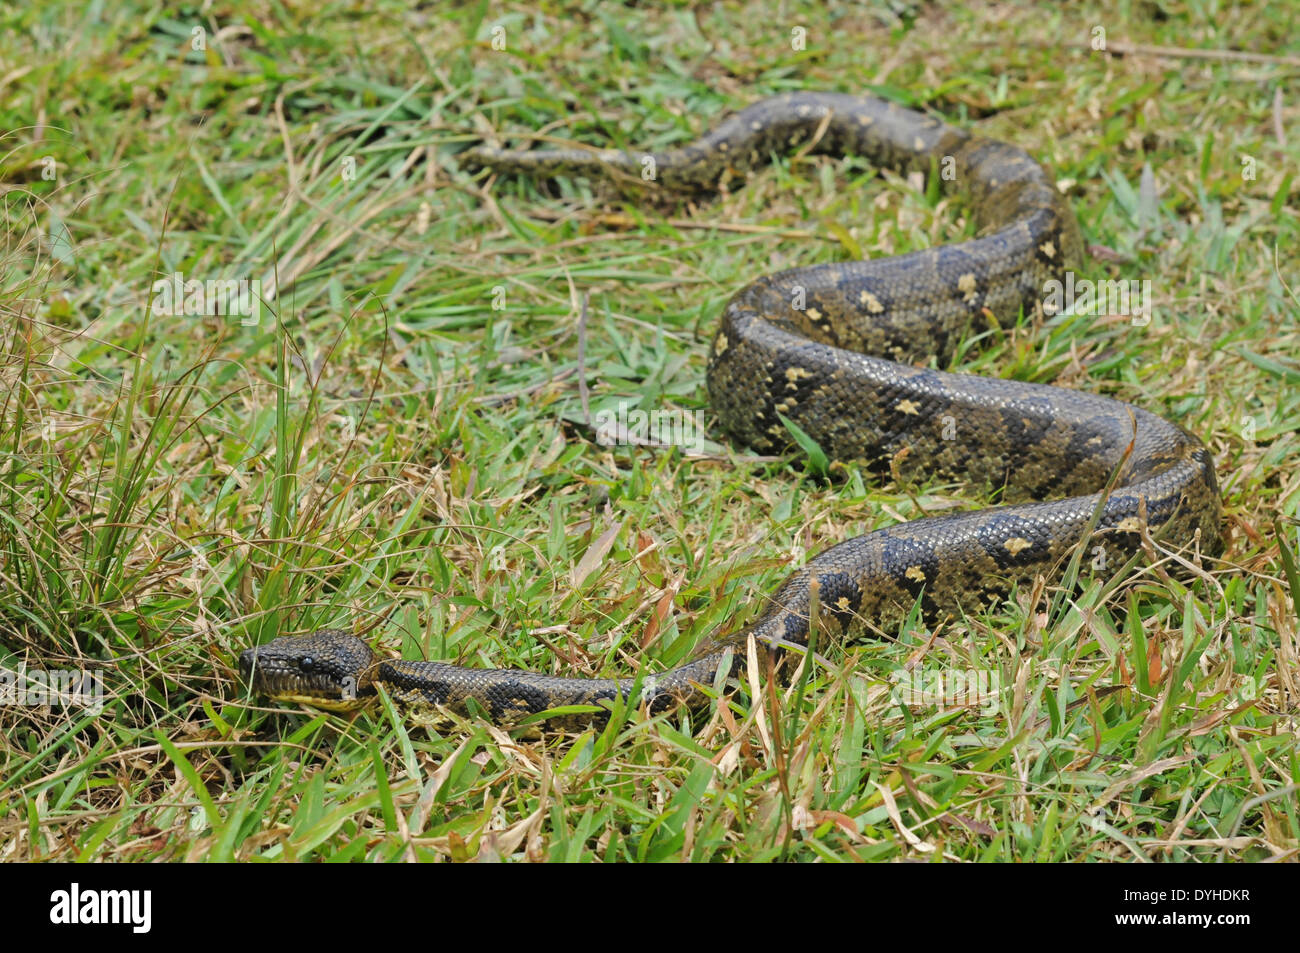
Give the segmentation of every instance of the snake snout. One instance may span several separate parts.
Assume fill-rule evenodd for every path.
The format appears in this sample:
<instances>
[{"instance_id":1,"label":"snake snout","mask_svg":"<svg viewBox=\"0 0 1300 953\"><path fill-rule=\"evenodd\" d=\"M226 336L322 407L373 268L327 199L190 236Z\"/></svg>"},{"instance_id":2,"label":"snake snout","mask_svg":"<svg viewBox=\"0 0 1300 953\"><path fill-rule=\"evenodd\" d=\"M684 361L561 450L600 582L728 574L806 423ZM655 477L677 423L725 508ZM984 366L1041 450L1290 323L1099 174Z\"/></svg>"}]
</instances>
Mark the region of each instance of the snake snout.
<instances>
[{"instance_id":1,"label":"snake snout","mask_svg":"<svg viewBox=\"0 0 1300 953\"><path fill-rule=\"evenodd\" d=\"M250 648L243 651L240 655L238 661L238 666L241 679L247 682L251 678L256 657L256 649Z\"/></svg>"}]
</instances>

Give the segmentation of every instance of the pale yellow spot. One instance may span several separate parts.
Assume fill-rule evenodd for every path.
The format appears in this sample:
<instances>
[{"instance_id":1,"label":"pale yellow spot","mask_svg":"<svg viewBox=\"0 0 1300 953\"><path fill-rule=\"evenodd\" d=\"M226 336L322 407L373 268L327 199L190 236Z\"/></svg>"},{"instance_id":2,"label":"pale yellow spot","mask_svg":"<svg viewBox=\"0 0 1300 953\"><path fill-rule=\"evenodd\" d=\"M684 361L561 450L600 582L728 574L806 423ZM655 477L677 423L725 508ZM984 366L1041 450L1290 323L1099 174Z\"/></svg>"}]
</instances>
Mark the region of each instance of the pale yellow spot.
<instances>
[{"instance_id":1,"label":"pale yellow spot","mask_svg":"<svg viewBox=\"0 0 1300 953\"><path fill-rule=\"evenodd\" d=\"M966 273L959 277L957 284L958 288L963 294L964 301L968 304L972 304L978 299L976 276L971 273Z\"/></svg>"},{"instance_id":2,"label":"pale yellow spot","mask_svg":"<svg viewBox=\"0 0 1300 953\"><path fill-rule=\"evenodd\" d=\"M1056 251L1054 244L1050 241L1046 241L1039 247L1044 256L1050 259L1055 257Z\"/></svg>"},{"instance_id":3,"label":"pale yellow spot","mask_svg":"<svg viewBox=\"0 0 1300 953\"><path fill-rule=\"evenodd\" d=\"M915 415L919 415L920 409L918 405L908 399L898 401L897 409L904 414Z\"/></svg>"},{"instance_id":4,"label":"pale yellow spot","mask_svg":"<svg viewBox=\"0 0 1300 953\"><path fill-rule=\"evenodd\" d=\"M860 114L856 116L857 122L864 127L871 125L874 120L869 116Z\"/></svg>"},{"instance_id":5,"label":"pale yellow spot","mask_svg":"<svg viewBox=\"0 0 1300 953\"><path fill-rule=\"evenodd\" d=\"M721 356L729 346L729 342L725 334L719 333L715 339L714 346L714 355Z\"/></svg>"},{"instance_id":6,"label":"pale yellow spot","mask_svg":"<svg viewBox=\"0 0 1300 953\"><path fill-rule=\"evenodd\" d=\"M1025 549L1031 547L1031 542L1022 537L1012 537L1004 542L1004 547L1012 556L1017 555Z\"/></svg>"},{"instance_id":7,"label":"pale yellow spot","mask_svg":"<svg viewBox=\"0 0 1300 953\"><path fill-rule=\"evenodd\" d=\"M842 611L849 611L851 607L851 602L847 597L841 596L836 603L837 607Z\"/></svg>"},{"instance_id":8,"label":"pale yellow spot","mask_svg":"<svg viewBox=\"0 0 1300 953\"><path fill-rule=\"evenodd\" d=\"M810 320L814 322L820 321L822 317L821 313L817 309L809 308L806 312Z\"/></svg>"},{"instance_id":9,"label":"pale yellow spot","mask_svg":"<svg viewBox=\"0 0 1300 953\"><path fill-rule=\"evenodd\" d=\"M914 140L914 149L918 151L924 151L925 147L924 140L920 137L916 137Z\"/></svg>"},{"instance_id":10,"label":"pale yellow spot","mask_svg":"<svg viewBox=\"0 0 1300 953\"><path fill-rule=\"evenodd\" d=\"M762 128L761 122L757 121L752 121L750 125L751 129L756 131Z\"/></svg>"},{"instance_id":11,"label":"pale yellow spot","mask_svg":"<svg viewBox=\"0 0 1300 953\"><path fill-rule=\"evenodd\" d=\"M1141 528L1141 521L1136 517L1127 517L1119 522L1116 528L1123 532L1139 532Z\"/></svg>"},{"instance_id":12,"label":"pale yellow spot","mask_svg":"<svg viewBox=\"0 0 1300 953\"><path fill-rule=\"evenodd\" d=\"M729 148L729 144L725 142L721 142L716 146L720 152L726 152Z\"/></svg>"},{"instance_id":13,"label":"pale yellow spot","mask_svg":"<svg viewBox=\"0 0 1300 953\"><path fill-rule=\"evenodd\" d=\"M918 566L911 566L906 570L905 575L907 578L917 582L926 582L926 577L924 571Z\"/></svg>"},{"instance_id":14,"label":"pale yellow spot","mask_svg":"<svg viewBox=\"0 0 1300 953\"><path fill-rule=\"evenodd\" d=\"M880 313L885 310L883 305L876 296L865 290L860 293L859 299L861 304L865 306L868 311L872 313Z\"/></svg>"},{"instance_id":15,"label":"pale yellow spot","mask_svg":"<svg viewBox=\"0 0 1300 953\"><path fill-rule=\"evenodd\" d=\"M792 383L798 380L813 377L810 372L800 367L793 366L786 369L786 380Z\"/></svg>"}]
</instances>

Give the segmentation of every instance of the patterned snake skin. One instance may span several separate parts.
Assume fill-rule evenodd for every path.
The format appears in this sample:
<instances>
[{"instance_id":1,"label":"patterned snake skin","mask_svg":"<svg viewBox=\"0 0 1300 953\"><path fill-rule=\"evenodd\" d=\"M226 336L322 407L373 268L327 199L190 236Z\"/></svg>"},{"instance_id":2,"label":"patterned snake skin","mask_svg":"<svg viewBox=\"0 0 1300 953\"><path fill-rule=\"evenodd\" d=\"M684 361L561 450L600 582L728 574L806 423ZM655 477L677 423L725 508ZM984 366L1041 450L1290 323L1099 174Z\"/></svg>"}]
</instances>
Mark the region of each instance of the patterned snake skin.
<instances>
[{"instance_id":1,"label":"patterned snake skin","mask_svg":"<svg viewBox=\"0 0 1300 953\"><path fill-rule=\"evenodd\" d=\"M880 166L933 173L967 196L980 233L974 240L885 259L827 264L758 277L730 299L712 344L707 377L710 401L722 426L740 441L763 452L781 452L792 445L782 416L810 435L831 458L929 480L962 480L997 491L1011 505L915 520L841 543L818 555L784 581L753 624L708 643L688 665L642 679L632 699L633 679L568 679L526 671L473 669L437 663L375 658L364 642L339 630L277 640L242 654L241 665L256 690L273 697L346 708L373 695L379 683L399 701L465 713L476 709L500 724L560 706L596 706L578 721L598 720L617 695L659 711L678 704L703 705L719 674L741 675L751 635L761 651L807 644L814 604L821 638L859 635L867 624L895 626L918 604L926 620L980 608L1040 575L1056 579L1077 546L1105 547L1108 566L1121 566L1149 531L1167 548L1193 548L1212 555L1221 549L1220 502L1212 461L1200 441L1176 425L1128 403L1042 385L940 372L918 364L946 364L963 335L986 327L990 315L1006 323L1043 305L1045 281L1063 276L1083 255L1076 221L1044 169L1025 152L874 98L804 92L766 100L735 115L692 145L665 153L641 154L593 150L519 151L479 148L462 155L465 164L530 176L590 174L653 184L673 192L703 191L793 148L866 157Z\"/></svg>"}]
</instances>

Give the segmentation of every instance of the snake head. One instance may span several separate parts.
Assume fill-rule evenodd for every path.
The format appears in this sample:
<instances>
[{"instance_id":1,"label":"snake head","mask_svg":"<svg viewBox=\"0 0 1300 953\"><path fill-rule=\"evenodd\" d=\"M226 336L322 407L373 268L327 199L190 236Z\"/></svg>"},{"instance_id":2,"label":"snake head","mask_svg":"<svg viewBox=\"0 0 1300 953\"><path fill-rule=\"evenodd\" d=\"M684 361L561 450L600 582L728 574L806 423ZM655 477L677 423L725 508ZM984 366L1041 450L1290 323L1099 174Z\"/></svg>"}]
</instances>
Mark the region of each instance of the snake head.
<instances>
[{"instance_id":1,"label":"snake head","mask_svg":"<svg viewBox=\"0 0 1300 953\"><path fill-rule=\"evenodd\" d=\"M241 675L254 691L278 701L301 703L328 710L345 711L358 707L376 693L371 683L374 654L364 641L342 630L322 630L303 637L282 637L240 653L239 664Z\"/></svg>"}]
</instances>

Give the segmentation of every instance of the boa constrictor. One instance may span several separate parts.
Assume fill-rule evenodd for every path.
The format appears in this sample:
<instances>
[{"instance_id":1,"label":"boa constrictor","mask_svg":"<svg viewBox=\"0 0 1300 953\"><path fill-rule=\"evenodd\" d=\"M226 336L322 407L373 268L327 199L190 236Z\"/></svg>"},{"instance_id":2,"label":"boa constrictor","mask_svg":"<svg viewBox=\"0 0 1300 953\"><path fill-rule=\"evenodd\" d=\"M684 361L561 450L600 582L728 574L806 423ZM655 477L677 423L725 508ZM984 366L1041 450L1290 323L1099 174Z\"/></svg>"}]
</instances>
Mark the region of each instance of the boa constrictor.
<instances>
[{"instance_id":1,"label":"boa constrictor","mask_svg":"<svg viewBox=\"0 0 1300 953\"><path fill-rule=\"evenodd\" d=\"M806 645L813 615L821 632L850 637L865 625L893 626L917 605L927 619L980 607L1041 575L1053 578L1081 543L1106 546L1116 567L1141 547L1144 533L1157 534L1165 546L1220 550L1220 500L1211 458L1198 438L1147 410L1104 397L1036 384L942 372L959 341L993 317L1008 323L1042 305L1046 282L1062 279L1083 255L1076 219L1044 169L1025 152L876 98L824 93L798 93L765 100L735 115L693 144L657 155L591 150L520 151L479 148L462 155L465 163L530 176L591 174L638 181L649 168L660 189L701 192L793 148L860 156L901 171L947 169L943 182L966 193L980 234L972 240L883 259L825 264L760 276L739 290L726 306L708 358L709 399L721 425L741 442L766 453L790 447L789 419L832 458L931 480L962 480L1000 492L1007 505L921 519L882 529L829 548L788 577L753 623L715 639L684 666L640 679L589 679L376 657L362 640L337 629L273 641L244 653L240 664L259 692L325 707L351 707L384 688L399 701L466 713L476 709L501 724L559 707L592 706L590 713L556 720L598 720L617 696L654 710L707 702L714 683L745 668L750 636L763 651Z\"/></svg>"}]
</instances>

